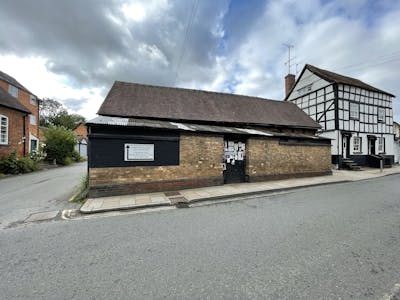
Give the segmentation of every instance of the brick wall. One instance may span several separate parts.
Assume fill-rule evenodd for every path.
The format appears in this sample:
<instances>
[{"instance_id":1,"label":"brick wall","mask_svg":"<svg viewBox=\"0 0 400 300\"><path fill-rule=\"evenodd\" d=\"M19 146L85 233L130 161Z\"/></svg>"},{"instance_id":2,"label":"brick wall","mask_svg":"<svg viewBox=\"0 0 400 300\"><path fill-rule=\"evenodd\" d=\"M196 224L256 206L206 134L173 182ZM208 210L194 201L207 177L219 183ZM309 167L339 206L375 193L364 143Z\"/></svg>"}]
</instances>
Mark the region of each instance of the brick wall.
<instances>
[{"instance_id":1,"label":"brick wall","mask_svg":"<svg viewBox=\"0 0 400 300\"><path fill-rule=\"evenodd\" d=\"M0 114L8 117L8 121L9 125L8 130L8 145L0 145L0 157L3 158L8 156L12 151L16 151L18 157L22 157L24 154L23 148L23 144L20 144L24 135L23 131L24 121L23 123L24 114L18 111L3 107L0 106Z\"/></svg>"},{"instance_id":2,"label":"brick wall","mask_svg":"<svg viewBox=\"0 0 400 300\"><path fill-rule=\"evenodd\" d=\"M223 184L222 168L223 148L223 136L195 135L181 134L180 141L180 164L177 166L144 166L116 168L89 168L90 197L145 192L159 190L174 190L191 187Z\"/></svg>"},{"instance_id":3,"label":"brick wall","mask_svg":"<svg viewBox=\"0 0 400 300\"><path fill-rule=\"evenodd\" d=\"M219 185L223 183L223 171L222 167L223 155L223 137L219 136L192 134L181 134L180 141L180 164L176 166L145 166L101 168L89 168L90 197L159 191L176 190L186 188L202 186ZM314 176L331 174L331 163L330 144L326 145L315 144L311 146L302 144L294 145L280 144L278 139L262 138L249 138L247 142L246 165L246 173L251 181L259 181L297 177Z\"/></svg>"},{"instance_id":4,"label":"brick wall","mask_svg":"<svg viewBox=\"0 0 400 300\"><path fill-rule=\"evenodd\" d=\"M36 101L36 105L32 105L30 102L30 94L24 90L18 89L18 101L31 111L31 114L35 116L36 120L36 125L31 125L30 122L30 117L28 114L26 117L27 132L26 133L26 141L25 145L26 153L29 153L30 149L29 148L29 133L33 135L37 138L39 138L39 108L38 101ZM7 82L0 80L0 85L4 90L8 92L9 86Z\"/></svg>"},{"instance_id":5,"label":"brick wall","mask_svg":"<svg viewBox=\"0 0 400 300\"><path fill-rule=\"evenodd\" d=\"M85 124L79 124L79 126L73 130L74 134L78 136L83 136L81 137L87 138L87 128Z\"/></svg>"},{"instance_id":6,"label":"brick wall","mask_svg":"<svg viewBox=\"0 0 400 300\"><path fill-rule=\"evenodd\" d=\"M271 179L280 179L292 177L297 177L314 176L327 174L331 174L331 149L330 144L326 145L314 145L310 146L304 145L289 145L279 144L279 139L271 139L249 138L247 144L247 162L246 173L249 177L249 181L259 181Z\"/></svg>"}]
</instances>

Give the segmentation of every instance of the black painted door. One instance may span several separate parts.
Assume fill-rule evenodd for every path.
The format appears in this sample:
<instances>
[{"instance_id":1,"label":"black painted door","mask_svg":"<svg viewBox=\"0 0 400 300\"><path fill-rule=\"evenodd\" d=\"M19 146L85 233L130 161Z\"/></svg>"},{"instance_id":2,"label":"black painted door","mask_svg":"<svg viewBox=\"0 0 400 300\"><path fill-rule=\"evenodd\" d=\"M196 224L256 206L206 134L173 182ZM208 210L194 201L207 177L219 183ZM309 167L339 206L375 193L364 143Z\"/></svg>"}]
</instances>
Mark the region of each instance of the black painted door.
<instances>
[{"instance_id":1,"label":"black painted door","mask_svg":"<svg viewBox=\"0 0 400 300\"><path fill-rule=\"evenodd\" d=\"M223 174L224 178L224 183L237 183L245 181L245 150L246 146L244 141L240 141L232 139L232 140L224 140L225 147L224 154L224 170Z\"/></svg>"},{"instance_id":2,"label":"black painted door","mask_svg":"<svg viewBox=\"0 0 400 300\"><path fill-rule=\"evenodd\" d=\"M232 163L227 163L226 165L226 169L224 172L224 183L237 183L244 182L245 180L245 162L243 161L236 161L234 165L230 164Z\"/></svg>"}]
</instances>

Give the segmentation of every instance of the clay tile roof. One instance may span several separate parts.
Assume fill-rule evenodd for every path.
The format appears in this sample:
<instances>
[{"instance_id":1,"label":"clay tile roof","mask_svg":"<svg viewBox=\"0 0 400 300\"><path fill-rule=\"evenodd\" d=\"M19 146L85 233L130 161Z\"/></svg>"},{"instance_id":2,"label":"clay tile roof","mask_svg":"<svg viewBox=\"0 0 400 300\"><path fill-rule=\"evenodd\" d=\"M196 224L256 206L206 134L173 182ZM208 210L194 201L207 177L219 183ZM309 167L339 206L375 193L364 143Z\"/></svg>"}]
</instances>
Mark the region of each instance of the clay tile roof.
<instances>
[{"instance_id":1,"label":"clay tile roof","mask_svg":"<svg viewBox=\"0 0 400 300\"><path fill-rule=\"evenodd\" d=\"M338 83L350 85L357 87L362 88L369 91L377 92L386 94L392 97L396 97L394 95L374 87L354 78L342 75L326 70L318 68L312 65L306 64L305 68L306 68L311 71L311 72L328 81Z\"/></svg>"},{"instance_id":2,"label":"clay tile roof","mask_svg":"<svg viewBox=\"0 0 400 300\"><path fill-rule=\"evenodd\" d=\"M15 79L9 75L1 71L0 72L0 80L3 80L16 87L29 93L33 95L28 89L21 84Z\"/></svg>"},{"instance_id":3,"label":"clay tile roof","mask_svg":"<svg viewBox=\"0 0 400 300\"><path fill-rule=\"evenodd\" d=\"M2 106L16 110L29 114L31 113L29 109L27 108L15 98L12 96L2 88L0 86L0 106Z\"/></svg>"},{"instance_id":4,"label":"clay tile roof","mask_svg":"<svg viewBox=\"0 0 400 300\"><path fill-rule=\"evenodd\" d=\"M260 98L229 94L187 89L163 87L122 82L116 81L106 97L98 112L99 115L109 116L173 120L199 122L224 123L251 124L266 126L278 126L312 128L316 129L321 127L295 105L289 102L269 100Z\"/></svg>"}]
</instances>

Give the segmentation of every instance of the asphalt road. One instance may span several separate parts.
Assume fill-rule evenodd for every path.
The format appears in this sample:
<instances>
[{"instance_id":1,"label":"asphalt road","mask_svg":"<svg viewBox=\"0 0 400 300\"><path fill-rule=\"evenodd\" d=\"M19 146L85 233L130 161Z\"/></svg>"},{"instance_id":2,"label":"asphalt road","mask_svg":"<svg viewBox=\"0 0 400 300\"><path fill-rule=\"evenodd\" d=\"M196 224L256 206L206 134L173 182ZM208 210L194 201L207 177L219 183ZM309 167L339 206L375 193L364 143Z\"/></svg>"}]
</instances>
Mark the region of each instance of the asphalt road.
<instances>
[{"instance_id":1,"label":"asphalt road","mask_svg":"<svg viewBox=\"0 0 400 300\"><path fill-rule=\"evenodd\" d=\"M400 281L400 174L366 181L300 189L285 194L198 207L139 214L127 214L109 217L99 215L92 219L31 223L0 231L0 294L3 299L380 299Z\"/></svg>"},{"instance_id":2,"label":"asphalt road","mask_svg":"<svg viewBox=\"0 0 400 300\"><path fill-rule=\"evenodd\" d=\"M3 228L11 224L25 220L31 213L64 209L76 206L76 204L72 204L67 201L74 192L75 187L80 184L82 178L86 172L86 163L78 163L70 166L57 168L35 172L27 174L5 178L0 180L0 228Z\"/></svg>"}]
</instances>

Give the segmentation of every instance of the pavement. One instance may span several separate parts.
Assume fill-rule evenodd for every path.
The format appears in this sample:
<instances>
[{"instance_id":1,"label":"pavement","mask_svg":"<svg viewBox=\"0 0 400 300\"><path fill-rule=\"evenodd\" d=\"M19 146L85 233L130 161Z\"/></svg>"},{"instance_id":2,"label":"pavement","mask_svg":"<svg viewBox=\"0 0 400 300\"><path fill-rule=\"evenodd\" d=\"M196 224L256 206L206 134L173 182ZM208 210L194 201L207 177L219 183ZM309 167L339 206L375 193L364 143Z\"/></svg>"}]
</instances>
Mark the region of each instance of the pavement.
<instances>
[{"instance_id":1,"label":"pavement","mask_svg":"<svg viewBox=\"0 0 400 300\"><path fill-rule=\"evenodd\" d=\"M361 171L333 170L333 175L270 181L265 182L249 183L226 184L221 186L206 187L168 192L149 193L129 195L94 198L90 198L80 207L80 212L86 214L112 211L138 209L157 206L170 206L174 205L183 207L195 202L212 200L263 193L275 192L302 187L314 186L346 182L352 182L385 176L400 173L400 166L396 165L391 168L387 168L382 171L375 168L365 168Z\"/></svg>"}]
</instances>

